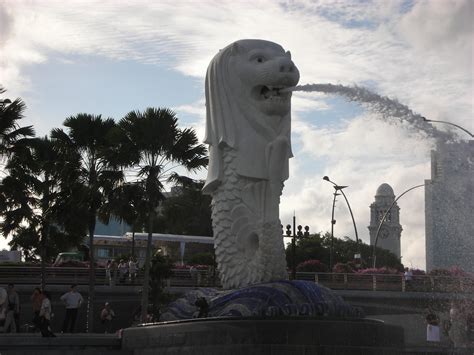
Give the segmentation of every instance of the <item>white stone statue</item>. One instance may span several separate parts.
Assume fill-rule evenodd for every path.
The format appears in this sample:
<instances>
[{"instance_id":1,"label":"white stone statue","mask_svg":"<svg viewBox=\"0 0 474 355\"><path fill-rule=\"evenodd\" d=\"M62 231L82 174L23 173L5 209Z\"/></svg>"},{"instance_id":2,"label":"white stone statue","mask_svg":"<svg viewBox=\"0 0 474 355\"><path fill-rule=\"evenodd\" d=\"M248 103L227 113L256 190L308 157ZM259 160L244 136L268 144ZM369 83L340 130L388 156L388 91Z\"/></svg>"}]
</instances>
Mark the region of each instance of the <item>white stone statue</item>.
<instances>
[{"instance_id":1,"label":"white stone statue","mask_svg":"<svg viewBox=\"0 0 474 355\"><path fill-rule=\"evenodd\" d=\"M212 216L216 258L223 288L235 288L257 283L288 278L286 265L281 223L279 219L279 205L283 184L289 175L288 160L292 156L290 136L291 122L291 92L280 92L280 89L297 85L300 74L291 59L291 54L275 43L261 40L240 40L221 50L213 59L208 67L205 86L207 115L205 143L209 144L210 158L208 174L203 192L212 195Z\"/></svg>"}]
</instances>

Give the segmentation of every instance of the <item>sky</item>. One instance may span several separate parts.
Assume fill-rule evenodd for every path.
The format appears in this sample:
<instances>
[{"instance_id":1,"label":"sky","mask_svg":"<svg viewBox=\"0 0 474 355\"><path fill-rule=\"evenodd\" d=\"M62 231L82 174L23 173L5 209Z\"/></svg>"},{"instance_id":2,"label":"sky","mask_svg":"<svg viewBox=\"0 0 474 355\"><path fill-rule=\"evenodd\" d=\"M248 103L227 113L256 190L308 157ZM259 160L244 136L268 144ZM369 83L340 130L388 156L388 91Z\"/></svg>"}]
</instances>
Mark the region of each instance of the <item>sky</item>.
<instances>
[{"instance_id":1,"label":"sky","mask_svg":"<svg viewBox=\"0 0 474 355\"><path fill-rule=\"evenodd\" d=\"M0 84L8 90L4 97L21 97L28 107L22 124L32 124L39 136L47 135L51 129L60 127L67 117L83 112L119 119L132 110L143 110L148 107L169 107L176 111L181 127L193 127L203 140L205 116L204 81L207 65L218 50L239 39L258 38L278 43L291 52L293 61L300 71L300 84L327 83L364 86L382 95L396 99L427 118L452 122L473 131L473 2L469 0L441 0L419 1L391 0L363 0L277 1L273 0L231 1L103 1L0 0ZM309 225L311 232L330 231L333 187L321 178L326 175L340 185L348 185L345 191L354 213L360 239L369 242L370 207L378 187L383 183L390 183L396 195L430 178L430 152L434 143L409 127L385 119L356 103L318 93L294 92L292 102L292 137L294 158L290 160L290 178L286 181L280 207L281 223L289 224L295 212L298 224ZM399 200L402 235L402 262L411 267L425 268L424 189L410 191ZM347 206L342 199L336 203L334 236L354 238L354 230ZM195 178L205 178L207 172L201 171ZM437 124L437 128L445 130L449 126ZM0 248L7 244L2 238Z\"/></svg>"}]
</instances>

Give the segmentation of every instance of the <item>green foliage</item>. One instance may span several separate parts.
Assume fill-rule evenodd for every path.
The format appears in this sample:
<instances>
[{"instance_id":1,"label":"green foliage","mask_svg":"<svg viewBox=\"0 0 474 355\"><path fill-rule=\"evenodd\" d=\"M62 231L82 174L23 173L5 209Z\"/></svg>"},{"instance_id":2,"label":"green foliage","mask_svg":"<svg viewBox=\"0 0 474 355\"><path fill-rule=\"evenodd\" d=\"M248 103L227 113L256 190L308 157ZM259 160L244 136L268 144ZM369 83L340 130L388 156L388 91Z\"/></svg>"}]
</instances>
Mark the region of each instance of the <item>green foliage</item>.
<instances>
[{"instance_id":1,"label":"green foliage","mask_svg":"<svg viewBox=\"0 0 474 355\"><path fill-rule=\"evenodd\" d=\"M178 120L174 112L165 108L147 108L144 112L132 111L119 121L120 134L116 134L123 150L126 151L137 170L137 179L135 183L139 185L143 191L143 202L146 210L148 237L148 244L151 245L151 237L154 226L155 212L164 198L163 191L165 182L170 183L180 182L184 179L174 171L179 165L189 171L195 171L207 165L208 160L205 146L200 144L193 129L178 129ZM142 297L142 319L146 319L146 313L148 302L148 288L145 288ZM144 283L148 284L150 280L150 254L146 253Z\"/></svg>"},{"instance_id":2,"label":"green foliage","mask_svg":"<svg viewBox=\"0 0 474 355\"><path fill-rule=\"evenodd\" d=\"M330 257L331 238L329 233L324 234L316 233L308 237L297 240L295 251L296 266L297 265L307 260L315 259L319 260L324 264L329 265ZM334 257L333 264L342 263L353 262L355 253L361 253L361 268L365 268L371 265L373 247L361 241L359 244L355 241L345 237L342 239L334 238L333 243L333 255ZM400 271L404 269L397 256L385 249L377 248L377 266L384 266L396 269ZM286 257L288 266L291 268L292 262L292 246L290 242L286 249Z\"/></svg>"},{"instance_id":3,"label":"green foliage","mask_svg":"<svg viewBox=\"0 0 474 355\"><path fill-rule=\"evenodd\" d=\"M311 259L313 260L307 260L297 265L296 270L299 272L327 272L328 267L324 264L320 262L322 261Z\"/></svg>"},{"instance_id":4,"label":"green foliage","mask_svg":"<svg viewBox=\"0 0 474 355\"><path fill-rule=\"evenodd\" d=\"M151 263L149 288L150 286L149 302L152 306L152 313L155 319L158 319L161 306L169 302L169 295L164 294L163 290L164 288L163 281L171 277L173 265L169 257L161 255L158 251L153 257Z\"/></svg>"},{"instance_id":5,"label":"green foliage","mask_svg":"<svg viewBox=\"0 0 474 355\"><path fill-rule=\"evenodd\" d=\"M190 179L177 188L180 192L178 195L167 198L163 203L161 216L158 217L159 222L157 223L160 227L161 231L165 233L191 235L208 236L212 236L211 209L211 196L202 194L202 188L205 183L201 181L197 182Z\"/></svg>"},{"instance_id":6,"label":"green foliage","mask_svg":"<svg viewBox=\"0 0 474 355\"><path fill-rule=\"evenodd\" d=\"M8 104L4 104L0 105L0 157L8 157L15 153L17 153L24 148L24 144L28 144L29 137L33 137L35 134L32 126L20 127L19 122L23 117L26 106L21 99L17 98L12 102ZM7 91L0 85L0 94L3 94Z\"/></svg>"},{"instance_id":7,"label":"green foliage","mask_svg":"<svg viewBox=\"0 0 474 355\"><path fill-rule=\"evenodd\" d=\"M332 271L335 273L354 273L356 269L356 266L354 262L349 262L345 263L338 263L335 265L334 266Z\"/></svg>"},{"instance_id":8,"label":"green foliage","mask_svg":"<svg viewBox=\"0 0 474 355\"><path fill-rule=\"evenodd\" d=\"M52 141L46 138L31 139L20 150L10 155L6 167L9 174L3 181L0 190L3 204L0 209L3 216L1 227L3 234L13 236L10 245L13 249L22 250L25 260L36 260L43 250L45 259L49 260L59 252L78 246L81 242L83 237L82 231L76 228L77 221L83 214L78 205L74 204L66 210L63 195L64 186L68 186L68 192L74 184L67 180L69 166Z\"/></svg>"}]
</instances>

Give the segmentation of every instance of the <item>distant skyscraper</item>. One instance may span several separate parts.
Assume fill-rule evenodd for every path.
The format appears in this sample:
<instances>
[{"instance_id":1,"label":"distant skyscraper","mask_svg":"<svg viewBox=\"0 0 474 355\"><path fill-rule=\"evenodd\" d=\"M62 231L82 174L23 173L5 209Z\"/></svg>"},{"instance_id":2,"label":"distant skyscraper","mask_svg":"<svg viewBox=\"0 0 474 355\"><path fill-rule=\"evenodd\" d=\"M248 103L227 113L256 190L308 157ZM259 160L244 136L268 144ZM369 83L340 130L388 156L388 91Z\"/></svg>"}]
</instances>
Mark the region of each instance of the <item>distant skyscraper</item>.
<instances>
[{"instance_id":1,"label":"distant skyscraper","mask_svg":"<svg viewBox=\"0 0 474 355\"><path fill-rule=\"evenodd\" d=\"M382 225L376 246L390 251L400 258L401 256L401 244L400 240L402 228L399 222L399 211L400 209L396 203L395 203L388 214L383 225ZM370 244L374 246L378 226L384 214L390 207L395 199L395 196L392 187L386 183L382 183L376 191L375 202L370 205L371 214L369 230L370 234Z\"/></svg>"},{"instance_id":2,"label":"distant skyscraper","mask_svg":"<svg viewBox=\"0 0 474 355\"><path fill-rule=\"evenodd\" d=\"M426 266L428 271L437 268L447 268L458 266L466 271L474 272L474 140L454 143L438 143L436 150L431 152L431 180L426 180L425 195L425 223L426 245Z\"/></svg>"}]
</instances>

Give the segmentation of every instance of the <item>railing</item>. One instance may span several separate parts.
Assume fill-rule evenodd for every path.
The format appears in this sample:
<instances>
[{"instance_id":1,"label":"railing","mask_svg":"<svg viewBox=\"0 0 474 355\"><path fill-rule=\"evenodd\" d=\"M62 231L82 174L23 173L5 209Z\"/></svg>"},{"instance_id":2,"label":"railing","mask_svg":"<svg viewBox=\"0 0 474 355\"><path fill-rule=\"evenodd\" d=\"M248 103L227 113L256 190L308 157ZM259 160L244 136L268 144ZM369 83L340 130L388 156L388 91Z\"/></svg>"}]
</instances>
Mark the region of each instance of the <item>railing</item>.
<instances>
[{"instance_id":1,"label":"railing","mask_svg":"<svg viewBox=\"0 0 474 355\"><path fill-rule=\"evenodd\" d=\"M296 272L296 279L312 281L333 289L361 290L370 291L424 292L474 292L474 279L465 277L431 276L425 275L413 276L411 281L406 282L403 275L322 273L306 272ZM208 270L200 270L174 269L172 277L165 281L167 287L221 287L218 274ZM46 281L48 285L70 284L87 285L89 281L89 269L85 268L59 267L47 267L46 272ZM0 287L10 283L36 285L40 283L42 270L38 267L2 266L0 270ZM133 280L128 275L122 280L118 274L112 279L112 285L134 286L143 284L143 273L141 269ZM106 276L106 271L102 268L97 268L95 277L96 285L110 285L110 281Z\"/></svg>"}]
</instances>

